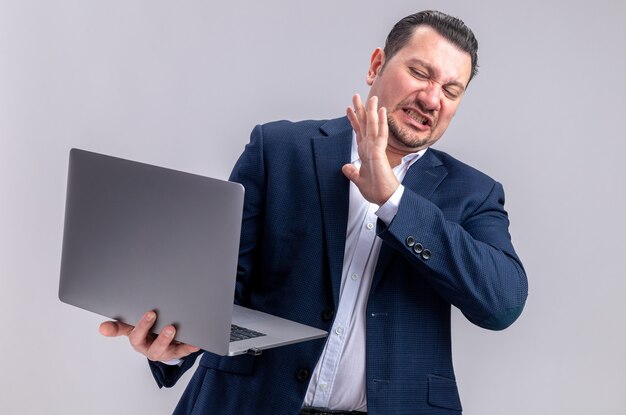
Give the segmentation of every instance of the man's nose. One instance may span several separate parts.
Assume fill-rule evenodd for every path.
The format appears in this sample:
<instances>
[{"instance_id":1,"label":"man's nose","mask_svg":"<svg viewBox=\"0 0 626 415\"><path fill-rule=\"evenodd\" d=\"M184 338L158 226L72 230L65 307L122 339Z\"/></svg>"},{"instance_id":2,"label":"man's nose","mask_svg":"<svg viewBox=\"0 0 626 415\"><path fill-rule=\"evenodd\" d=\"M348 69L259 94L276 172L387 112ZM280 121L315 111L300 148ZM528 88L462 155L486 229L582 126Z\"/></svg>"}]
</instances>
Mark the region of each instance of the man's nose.
<instances>
[{"instance_id":1,"label":"man's nose","mask_svg":"<svg viewBox=\"0 0 626 415\"><path fill-rule=\"evenodd\" d=\"M433 111L437 111L440 109L441 87L437 82L430 81L420 92L418 95L418 97L422 104L425 110Z\"/></svg>"}]
</instances>

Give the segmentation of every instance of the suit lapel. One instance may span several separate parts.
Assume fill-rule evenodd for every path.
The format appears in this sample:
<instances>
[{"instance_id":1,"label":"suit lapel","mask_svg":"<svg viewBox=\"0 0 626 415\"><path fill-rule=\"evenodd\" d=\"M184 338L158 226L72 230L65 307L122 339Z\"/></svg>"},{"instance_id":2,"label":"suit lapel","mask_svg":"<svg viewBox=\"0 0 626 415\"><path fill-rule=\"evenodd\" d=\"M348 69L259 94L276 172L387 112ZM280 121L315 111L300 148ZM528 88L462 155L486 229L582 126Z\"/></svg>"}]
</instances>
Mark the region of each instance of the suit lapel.
<instances>
[{"instance_id":1,"label":"suit lapel","mask_svg":"<svg viewBox=\"0 0 626 415\"><path fill-rule=\"evenodd\" d=\"M312 139L312 143L317 177L320 195L324 231L334 302L338 304L347 228L347 222L349 211L349 181L340 170L343 165L350 162L352 139L352 129L346 118L329 121L321 127L321 135Z\"/></svg>"},{"instance_id":2,"label":"suit lapel","mask_svg":"<svg viewBox=\"0 0 626 415\"><path fill-rule=\"evenodd\" d=\"M352 139L352 129L346 117L329 121L320 127L321 135L312 138L312 145L316 171L319 188L326 248L334 302L338 305L341 282L347 228L347 221L349 213L349 181L340 170L343 165L350 162ZM447 170L433 151L428 150L408 171L402 183L406 189L414 192L428 199L447 175ZM393 250L383 242L381 248L372 283L371 291L372 293L395 254Z\"/></svg>"},{"instance_id":3,"label":"suit lapel","mask_svg":"<svg viewBox=\"0 0 626 415\"><path fill-rule=\"evenodd\" d=\"M406 190L413 191L428 200L439 184L443 181L447 174L447 170L440 160L431 150L427 150L423 156L411 166L402 182ZM375 291L374 290L392 259L395 251L384 242L381 247L372 282L371 292Z\"/></svg>"},{"instance_id":4,"label":"suit lapel","mask_svg":"<svg viewBox=\"0 0 626 415\"><path fill-rule=\"evenodd\" d=\"M422 157L411 166L402 182L405 187L420 195L425 198L429 199L431 195L447 174L447 170L440 160L432 150L427 150Z\"/></svg>"}]
</instances>

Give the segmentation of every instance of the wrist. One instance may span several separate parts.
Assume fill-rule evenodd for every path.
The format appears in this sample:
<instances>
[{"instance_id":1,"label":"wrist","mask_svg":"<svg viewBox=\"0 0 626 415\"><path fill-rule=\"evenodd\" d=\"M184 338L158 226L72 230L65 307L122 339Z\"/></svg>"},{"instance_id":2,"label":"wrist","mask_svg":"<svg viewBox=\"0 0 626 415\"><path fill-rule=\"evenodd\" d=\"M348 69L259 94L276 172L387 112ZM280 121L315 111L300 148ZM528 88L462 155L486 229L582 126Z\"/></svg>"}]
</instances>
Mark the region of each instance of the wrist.
<instances>
[{"instance_id":1,"label":"wrist","mask_svg":"<svg viewBox=\"0 0 626 415\"><path fill-rule=\"evenodd\" d=\"M380 206L384 205L392 196L397 190L400 186L400 184L396 179L395 183L393 183L387 186L385 186L385 190L374 200L374 203Z\"/></svg>"}]
</instances>

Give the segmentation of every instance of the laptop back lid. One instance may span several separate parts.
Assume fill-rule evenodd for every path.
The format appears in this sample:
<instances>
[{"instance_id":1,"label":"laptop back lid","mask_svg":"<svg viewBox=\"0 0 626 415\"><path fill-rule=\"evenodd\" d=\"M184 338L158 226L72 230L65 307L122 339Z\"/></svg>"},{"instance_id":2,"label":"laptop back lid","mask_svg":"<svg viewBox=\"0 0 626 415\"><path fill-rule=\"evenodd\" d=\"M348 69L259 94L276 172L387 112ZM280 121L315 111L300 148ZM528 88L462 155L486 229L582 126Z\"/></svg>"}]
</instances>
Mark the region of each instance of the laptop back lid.
<instances>
[{"instance_id":1,"label":"laptop back lid","mask_svg":"<svg viewBox=\"0 0 626 415\"><path fill-rule=\"evenodd\" d=\"M243 185L75 149L71 149L70 156L59 292L60 301L134 325L147 310L155 310L159 316L153 331L158 332L168 323L177 326L177 340L223 355L228 352L244 194Z\"/></svg>"}]
</instances>

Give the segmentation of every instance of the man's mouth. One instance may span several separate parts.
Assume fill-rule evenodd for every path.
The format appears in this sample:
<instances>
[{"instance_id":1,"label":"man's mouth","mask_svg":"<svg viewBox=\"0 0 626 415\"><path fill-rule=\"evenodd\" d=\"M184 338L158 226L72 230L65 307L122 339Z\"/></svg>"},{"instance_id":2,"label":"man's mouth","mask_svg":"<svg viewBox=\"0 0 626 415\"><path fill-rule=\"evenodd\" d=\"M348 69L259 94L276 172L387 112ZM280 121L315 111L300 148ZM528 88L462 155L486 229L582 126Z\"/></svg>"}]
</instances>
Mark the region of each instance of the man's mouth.
<instances>
[{"instance_id":1,"label":"man's mouth","mask_svg":"<svg viewBox=\"0 0 626 415\"><path fill-rule=\"evenodd\" d=\"M403 108L403 111L413 119L417 121L420 124L424 126L429 126L430 124L430 119L426 117L423 116L417 112L413 110L407 108Z\"/></svg>"}]
</instances>

